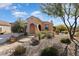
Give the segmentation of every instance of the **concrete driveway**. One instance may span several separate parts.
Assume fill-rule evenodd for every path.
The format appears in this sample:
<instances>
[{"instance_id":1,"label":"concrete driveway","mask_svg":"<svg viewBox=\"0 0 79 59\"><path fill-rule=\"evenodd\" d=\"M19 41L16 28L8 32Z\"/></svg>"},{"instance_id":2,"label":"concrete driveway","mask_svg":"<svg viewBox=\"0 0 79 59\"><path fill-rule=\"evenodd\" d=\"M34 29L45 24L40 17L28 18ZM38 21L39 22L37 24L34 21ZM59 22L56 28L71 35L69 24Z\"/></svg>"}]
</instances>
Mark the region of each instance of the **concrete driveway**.
<instances>
[{"instance_id":1,"label":"concrete driveway","mask_svg":"<svg viewBox=\"0 0 79 59\"><path fill-rule=\"evenodd\" d=\"M22 33L9 33L11 34L6 34L0 35L0 44L1 44L7 41L11 36L18 37L18 36L24 34Z\"/></svg>"}]
</instances>

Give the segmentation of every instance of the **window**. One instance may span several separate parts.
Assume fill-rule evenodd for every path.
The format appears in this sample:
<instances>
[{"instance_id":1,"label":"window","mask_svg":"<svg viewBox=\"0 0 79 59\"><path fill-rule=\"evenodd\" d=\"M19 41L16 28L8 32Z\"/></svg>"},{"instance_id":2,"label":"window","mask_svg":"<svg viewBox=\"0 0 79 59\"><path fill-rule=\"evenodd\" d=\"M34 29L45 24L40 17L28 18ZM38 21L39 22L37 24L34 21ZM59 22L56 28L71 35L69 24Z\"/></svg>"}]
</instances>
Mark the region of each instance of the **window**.
<instances>
[{"instance_id":1,"label":"window","mask_svg":"<svg viewBox=\"0 0 79 59\"><path fill-rule=\"evenodd\" d=\"M45 30L48 30L48 25L45 25Z\"/></svg>"}]
</instances>

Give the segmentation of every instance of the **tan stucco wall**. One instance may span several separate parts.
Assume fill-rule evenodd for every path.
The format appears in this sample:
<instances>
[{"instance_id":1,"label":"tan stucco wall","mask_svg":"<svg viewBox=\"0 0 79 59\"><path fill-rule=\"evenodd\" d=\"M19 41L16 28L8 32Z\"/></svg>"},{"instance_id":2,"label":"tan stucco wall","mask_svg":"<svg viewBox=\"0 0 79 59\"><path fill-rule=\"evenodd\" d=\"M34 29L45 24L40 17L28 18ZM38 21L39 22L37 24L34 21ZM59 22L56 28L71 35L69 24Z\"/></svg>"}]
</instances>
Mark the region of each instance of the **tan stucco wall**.
<instances>
[{"instance_id":1,"label":"tan stucco wall","mask_svg":"<svg viewBox=\"0 0 79 59\"><path fill-rule=\"evenodd\" d=\"M2 31L0 32L4 33L2 32L7 33L11 33L11 26L1 26L0 27L2 27Z\"/></svg>"},{"instance_id":2,"label":"tan stucco wall","mask_svg":"<svg viewBox=\"0 0 79 59\"><path fill-rule=\"evenodd\" d=\"M42 27L44 31L45 29L45 25L48 25L48 31L53 32L53 27L52 23L47 22L43 22L45 23L42 23Z\"/></svg>"},{"instance_id":3,"label":"tan stucco wall","mask_svg":"<svg viewBox=\"0 0 79 59\"><path fill-rule=\"evenodd\" d=\"M39 32L39 28L38 30L37 26L40 25L42 26L42 22L36 18L29 18L27 22L27 30L26 30L29 34L30 30L30 24L32 24L32 23L36 25L35 30L36 33Z\"/></svg>"},{"instance_id":4,"label":"tan stucco wall","mask_svg":"<svg viewBox=\"0 0 79 59\"><path fill-rule=\"evenodd\" d=\"M40 20L34 17L30 17L27 21L27 27L26 32L30 33L30 24L32 24L32 23L36 25L35 27L35 31L36 33L40 32L40 31L37 26L40 25L41 25L41 31L45 30L45 24L48 24L49 30L51 32L53 32L53 25L51 23L47 22L48 23L43 22Z\"/></svg>"}]
</instances>

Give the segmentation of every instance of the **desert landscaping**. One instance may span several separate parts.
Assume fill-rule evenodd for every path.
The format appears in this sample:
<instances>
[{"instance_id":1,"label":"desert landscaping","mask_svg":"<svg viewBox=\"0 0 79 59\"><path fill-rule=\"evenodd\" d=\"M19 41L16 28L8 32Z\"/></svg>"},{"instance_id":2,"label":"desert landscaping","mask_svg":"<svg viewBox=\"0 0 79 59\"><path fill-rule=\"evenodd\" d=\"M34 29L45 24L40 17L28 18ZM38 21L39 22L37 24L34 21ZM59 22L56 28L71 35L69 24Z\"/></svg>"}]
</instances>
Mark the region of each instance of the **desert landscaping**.
<instances>
[{"instance_id":1,"label":"desert landscaping","mask_svg":"<svg viewBox=\"0 0 79 59\"><path fill-rule=\"evenodd\" d=\"M0 18L1 19L5 18L5 20L0 20L0 56L79 56L79 20L78 22L79 18L79 4L75 3L77 4L67 3L68 4L64 3L63 4L61 3L48 3L36 4L32 3L34 4L29 4L28 6L25 4L17 3L15 3L7 7L10 9L4 9L2 8L0 12L5 16Z\"/></svg>"},{"instance_id":2,"label":"desert landscaping","mask_svg":"<svg viewBox=\"0 0 79 59\"><path fill-rule=\"evenodd\" d=\"M61 39L62 34L58 34L60 35L54 35L56 36L48 39L46 38L40 40L39 44L37 44L33 43L36 45L31 44L35 38L34 36L28 36L27 38L27 36L13 43L7 43L7 42L4 44L0 45L0 56L17 56L19 55L17 54L18 55L13 55L13 54L15 51L17 47L18 47L19 51L18 49L19 53L21 50L19 49L22 49L23 52L23 49L24 48L19 48L19 46L26 48L26 51L18 56L22 56L40 56L42 50L48 47L54 47L58 49L59 50L59 54L57 55L61 56L59 55L63 56L64 55L65 56L64 52L65 48L66 45L61 43L60 41L62 38L66 38L69 36L67 34L63 34L63 36ZM71 43L69 47L68 45L68 54L66 55L74 56L74 48L75 50L74 46L75 47L73 43L72 44ZM36 38L36 40L37 40L37 39ZM17 52L16 51L16 53L17 53Z\"/></svg>"}]
</instances>

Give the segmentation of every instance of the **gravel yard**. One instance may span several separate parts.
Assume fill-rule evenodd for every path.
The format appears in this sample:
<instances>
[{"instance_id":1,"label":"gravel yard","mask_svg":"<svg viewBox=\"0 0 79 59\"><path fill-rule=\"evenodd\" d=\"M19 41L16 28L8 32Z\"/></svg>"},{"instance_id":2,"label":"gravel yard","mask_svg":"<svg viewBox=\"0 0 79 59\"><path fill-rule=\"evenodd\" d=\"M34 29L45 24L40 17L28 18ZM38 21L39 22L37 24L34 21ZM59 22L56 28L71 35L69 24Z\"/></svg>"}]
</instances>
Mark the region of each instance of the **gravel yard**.
<instances>
[{"instance_id":1,"label":"gravel yard","mask_svg":"<svg viewBox=\"0 0 79 59\"><path fill-rule=\"evenodd\" d=\"M14 43L10 44L1 45L0 50L0 56L9 56L13 54L11 53L13 53L15 48L19 45L21 45L25 47L26 47L26 54L25 52L24 56L39 56L42 50L43 49L47 47L54 46L60 50L58 51L63 51L65 47L65 45L61 43L60 42L61 38L65 38L69 36L67 35L63 35L63 37L61 33L60 35L56 35L53 39L42 39L38 45L34 46L30 45L31 39L33 36L32 36L25 38L21 39L18 41ZM74 54L74 47L73 42L68 48L69 54L67 54L73 56Z\"/></svg>"}]
</instances>

